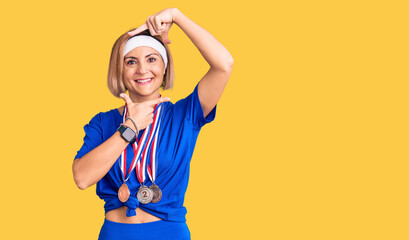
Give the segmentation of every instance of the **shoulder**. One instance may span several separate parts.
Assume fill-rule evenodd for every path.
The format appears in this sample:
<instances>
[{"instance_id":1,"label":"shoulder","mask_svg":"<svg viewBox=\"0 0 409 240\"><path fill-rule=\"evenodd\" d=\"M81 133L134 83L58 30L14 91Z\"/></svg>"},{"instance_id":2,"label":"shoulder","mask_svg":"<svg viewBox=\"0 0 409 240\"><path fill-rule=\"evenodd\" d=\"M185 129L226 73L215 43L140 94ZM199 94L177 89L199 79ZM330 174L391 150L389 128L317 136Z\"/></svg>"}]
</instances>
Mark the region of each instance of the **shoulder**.
<instances>
[{"instance_id":1,"label":"shoulder","mask_svg":"<svg viewBox=\"0 0 409 240\"><path fill-rule=\"evenodd\" d=\"M101 112L95 114L90 121L90 123L93 123L102 124L105 122L110 122L114 119L122 117L121 116L118 109L116 108Z\"/></svg>"},{"instance_id":2,"label":"shoulder","mask_svg":"<svg viewBox=\"0 0 409 240\"><path fill-rule=\"evenodd\" d=\"M122 116L122 115L124 111L125 105L122 106L116 109L111 109L113 110L110 110L115 112L115 110L117 110L120 115Z\"/></svg>"},{"instance_id":3,"label":"shoulder","mask_svg":"<svg viewBox=\"0 0 409 240\"><path fill-rule=\"evenodd\" d=\"M165 111L172 115L174 120L176 120L187 123L190 123L194 128L199 129L204 125L212 121L215 117L216 106L206 117L204 114L200 101L198 94L198 83L192 90L185 98L178 100L175 104L167 102L168 111Z\"/></svg>"}]
</instances>

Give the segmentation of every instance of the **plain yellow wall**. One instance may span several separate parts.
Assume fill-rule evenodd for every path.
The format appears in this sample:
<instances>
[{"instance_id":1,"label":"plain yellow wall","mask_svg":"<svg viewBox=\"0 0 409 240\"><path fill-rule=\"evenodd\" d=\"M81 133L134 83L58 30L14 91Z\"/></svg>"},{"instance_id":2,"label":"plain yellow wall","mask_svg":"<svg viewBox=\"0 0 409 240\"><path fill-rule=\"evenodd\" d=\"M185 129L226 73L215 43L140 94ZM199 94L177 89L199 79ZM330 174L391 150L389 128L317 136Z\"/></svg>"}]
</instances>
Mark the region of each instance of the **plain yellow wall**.
<instances>
[{"instance_id":1,"label":"plain yellow wall","mask_svg":"<svg viewBox=\"0 0 409 240\"><path fill-rule=\"evenodd\" d=\"M103 202L96 195L94 186L82 191L75 186L71 169L73 158L82 144L83 127L96 113L120 106L124 103L110 94L106 85L107 68L112 45L120 34L143 23L147 17L167 7L177 7L186 15L213 34L231 52L235 61L233 73L218 107L215 121L202 129L192 161L190 181L185 201L188 210L187 222L194 239L408 239L408 119L408 5L403 1L213 1L63 1L26 1L2 2L0 7L1 109L1 224L0 239L97 239L104 217ZM171 47L175 63L176 76L174 90L162 92L174 102L190 93L209 67L195 47L175 24L170 31Z\"/></svg>"}]
</instances>

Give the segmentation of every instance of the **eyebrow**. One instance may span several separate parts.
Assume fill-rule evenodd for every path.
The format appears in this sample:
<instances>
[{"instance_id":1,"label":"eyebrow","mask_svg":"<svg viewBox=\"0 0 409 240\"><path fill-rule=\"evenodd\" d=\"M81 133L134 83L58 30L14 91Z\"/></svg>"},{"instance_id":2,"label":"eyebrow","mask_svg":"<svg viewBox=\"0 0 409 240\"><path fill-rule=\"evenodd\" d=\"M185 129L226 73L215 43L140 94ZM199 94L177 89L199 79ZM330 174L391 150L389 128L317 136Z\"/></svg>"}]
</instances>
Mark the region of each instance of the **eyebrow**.
<instances>
[{"instance_id":1,"label":"eyebrow","mask_svg":"<svg viewBox=\"0 0 409 240\"><path fill-rule=\"evenodd\" d=\"M156 55L160 56L156 53L152 53L145 56L145 58L146 58L152 55ZM131 56L127 56L129 57L124 58L124 60L129 58L133 59L137 59L138 58Z\"/></svg>"}]
</instances>

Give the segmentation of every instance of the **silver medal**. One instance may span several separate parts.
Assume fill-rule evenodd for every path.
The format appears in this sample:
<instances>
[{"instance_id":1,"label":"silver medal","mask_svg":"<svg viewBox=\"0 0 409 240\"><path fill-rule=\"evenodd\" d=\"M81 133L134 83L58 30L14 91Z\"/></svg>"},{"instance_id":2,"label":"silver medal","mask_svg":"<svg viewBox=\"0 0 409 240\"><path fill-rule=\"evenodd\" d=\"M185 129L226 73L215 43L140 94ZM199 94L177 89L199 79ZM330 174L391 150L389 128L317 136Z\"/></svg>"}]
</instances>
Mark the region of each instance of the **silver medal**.
<instances>
[{"instance_id":1,"label":"silver medal","mask_svg":"<svg viewBox=\"0 0 409 240\"><path fill-rule=\"evenodd\" d=\"M138 201L142 204L146 204L151 202L153 197L153 193L151 189L144 185L142 185L139 189L137 193L137 197Z\"/></svg>"}]
</instances>

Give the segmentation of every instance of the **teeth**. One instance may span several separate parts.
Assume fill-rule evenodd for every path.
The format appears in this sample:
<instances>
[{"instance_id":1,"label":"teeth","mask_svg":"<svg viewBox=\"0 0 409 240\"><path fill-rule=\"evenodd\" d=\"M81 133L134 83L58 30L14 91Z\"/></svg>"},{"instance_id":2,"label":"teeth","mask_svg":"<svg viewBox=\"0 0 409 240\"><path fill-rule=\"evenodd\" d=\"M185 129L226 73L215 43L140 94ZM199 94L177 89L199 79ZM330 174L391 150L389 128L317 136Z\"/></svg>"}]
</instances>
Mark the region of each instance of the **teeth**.
<instances>
[{"instance_id":1,"label":"teeth","mask_svg":"<svg viewBox=\"0 0 409 240\"><path fill-rule=\"evenodd\" d=\"M139 80L137 80L137 82L142 83L147 82L152 80L152 77L151 79Z\"/></svg>"}]
</instances>

